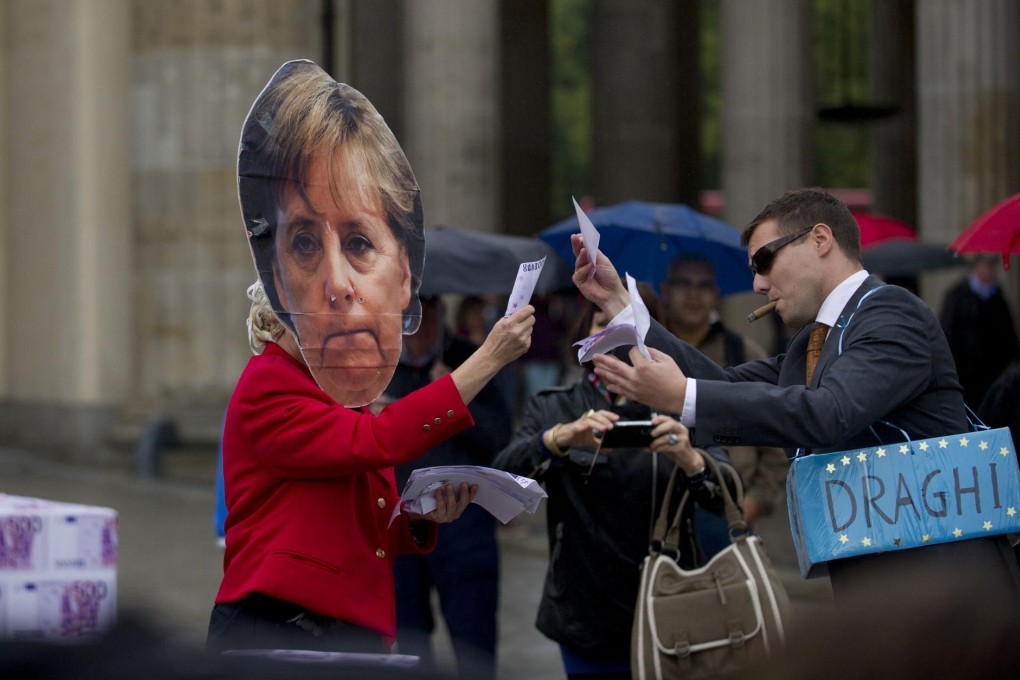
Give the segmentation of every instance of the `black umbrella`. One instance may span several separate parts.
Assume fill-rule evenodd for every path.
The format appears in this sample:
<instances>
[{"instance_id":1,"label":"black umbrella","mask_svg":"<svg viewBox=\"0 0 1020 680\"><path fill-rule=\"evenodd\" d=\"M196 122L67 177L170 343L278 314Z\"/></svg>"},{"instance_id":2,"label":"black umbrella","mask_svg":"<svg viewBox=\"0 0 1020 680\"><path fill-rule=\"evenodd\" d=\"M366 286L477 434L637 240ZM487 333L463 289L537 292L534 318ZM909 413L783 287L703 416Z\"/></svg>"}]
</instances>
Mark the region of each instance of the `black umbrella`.
<instances>
[{"instance_id":1,"label":"black umbrella","mask_svg":"<svg viewBox=\"0 0 1020 680\"><path fill-rule=\"evenodd\" d=\"M948 250L946 246L899 238L893 238L881 241L862 249L861 255L864 266L868 271L886 277L914 277L925 272L964 264L963 260Z\"/></svg>"},{"instance_id":2,"label":"black umbrella","mask_svg":"<svg viewBox=\"0 0 1020 680\"><path fill-rule=\"evenodd\" d=\"M441 226L425 230L426 255L420 295L431 296L447 293L474 295L488 293L502 293L510 295L521 263L538 261L545 257L546 261L536 287L537 294L565 289L572 286L571 278L572 272L549 245L535 238L469 231L450 227Z\"/></svg>"}]
</instances>

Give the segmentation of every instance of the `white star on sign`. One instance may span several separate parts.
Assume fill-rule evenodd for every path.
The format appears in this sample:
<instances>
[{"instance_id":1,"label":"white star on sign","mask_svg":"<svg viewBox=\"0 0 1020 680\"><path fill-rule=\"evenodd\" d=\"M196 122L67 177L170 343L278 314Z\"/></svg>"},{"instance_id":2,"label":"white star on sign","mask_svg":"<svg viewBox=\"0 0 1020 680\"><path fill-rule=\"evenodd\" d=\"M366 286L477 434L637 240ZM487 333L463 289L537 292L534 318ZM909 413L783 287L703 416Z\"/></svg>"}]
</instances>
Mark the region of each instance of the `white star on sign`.
<instances>
[{"instance_id":1,"label":"white star on sign","mask_svg":"<svg viewBox=\"0 0 1020 680\"><path fill-rule=\"evenodd\" d=\"M845 466L849 465L851 461L849 457L847 456L843 456L841 460L842 464Z\"/></svg>"},{"instance_id":2,"label":"white star on sign","mask_svg":"<svg viewBox=\"0 0 1020 680\"><path fill-rule=\"evenodd\" d=\"M886 451L884 448L881 448L877 449L876 454L879 457L885 457L886 455Z\"/></svg>"},{"instance_id":3,"label":"white star on sign","mask_svg":"<svg viewBox=\"0 0 1020 680\"><path fill-rule=\"evenodd\" d=\"M983 451L988 449L988 444L986 441L982 440L979 444L979 448Z\"/></svg>"},{"instance_id":4,"label":"white star on sign","mask_svg":"<svg viewBox=\"0 0 1020 680\"><path fill-rule=\"evenodd\" d=\"M919 448L923 451L928 451L926 450L930 447L929 446L926 442L921 442L919 446Z\"/></svg>"},{"instance_id":5,"label":"white star on sign","mask_svg":"<svg viewBox=\"0 0 1020 680\"><path fill-rule=\"evenodd\" d=\"M826 467L826 472L831 473L835 472L835 466L833 463L829 463Z\"/></svg>"},{"instance_id":6,"label":"white star on sign","mask_svg":"<svg viewBox=\"0 0 1020 680\"><path fill-rule=\"evenodd\" d=\"M842 534L839 538L840 543L842 544L846 544L849 540L848 536L846 534Z\"/></svg>"},{"instance_id":7,"label":"white star on sign","mask_svg":"<svg viewBox=\"0 0 1020 680\"><path fill-rule=\"evenodd\" d=\"M1007 447L1001 447L1000 452L1001 456L1007 456L1009 455L1009 451Z\"/></svg>"},{"instance_id":8,"label":"white star on sign","mask_svg":"<svg viewBox=\"0 0 1020 680\"><path fill-rule=\"evenodd\" d=\"M943 438L938 443L940 448L946 449L948 445L948 441Z\"/></svg>"},{"instance_id":9,"label":"white star on sign","mask_svg":"<svg viewBox=\"0 0 1020 680\"><path fill-rule=\"evenodd\" d=\"M922 542L926 542L924 543L930 542L931 538L930 535L926 534L925 533L922 537Z\"/></svg>"},{"instance_id":10,"label":"white star on sign","mask_svg":"<svg viewBox=\"0 0 1020 680\"><path fill-rule=\"evenodd\" d=\"M992 529L992 525L991 521L986 521L983 523L983 527L986 531Z\"/></svg>"},{"instance_id":11,"label":"white star on sign","mask_svg":"<svg viewBox=\"0 0 1020 680\"><path fill-rule=\"evenodd\" d=\"M857 456L857 457L860 462L864 462L867 460L867 456L862 450Z\"/></svg>"},{"instance_id":12,"label":"white star on sign","mask_svg":"<svg viewBox=\"0 0 1020 680\"><path fill-rule=\"evenodd\" d=\"M867 547L871 545L871 539L867 537L865 537L862 541L862 545Z\"/></svg>"},{"instance_id":13,"label":"white star on sign","mask_svg":"<svg viewBox=\"0 0 1020 680\"><path fill-rule=\"evenodd\" d=\"M1016 511L1015 507L1010 506L1007 510L1007 515L1011 517L1015 515Z\"/></svg>"},{"instance_id":14,"label":"white star on sign","mask_svg":"<svg viewBox=\"0 0 1020 680\"><path fill-rule=\"evenodd\" d=\"M962 530L958 528L955 528L953 532L952 532L954 536L958 538L962 536Z\"/></svg>"},{"instance_id":15,"label":"white star on sign","mask_svg":"<svg viewBox=\"0 0 1020 680\"><path fill-rule=\"evenodd\" d=\"M907 454L909 450L907 445L900 445L899 450L900 454Z\"/></svg>"},{"instance_id":16,"label":"white star on sign","mask_svg":"<svg viewBox=\"0 0 1020 680\"><path fill-rule=\"evenodd\" d=\"M962 437L959 441L960 446L963 447L967 447L969 442L969 441L966 437Z\"/></svg>"}]
</instances>

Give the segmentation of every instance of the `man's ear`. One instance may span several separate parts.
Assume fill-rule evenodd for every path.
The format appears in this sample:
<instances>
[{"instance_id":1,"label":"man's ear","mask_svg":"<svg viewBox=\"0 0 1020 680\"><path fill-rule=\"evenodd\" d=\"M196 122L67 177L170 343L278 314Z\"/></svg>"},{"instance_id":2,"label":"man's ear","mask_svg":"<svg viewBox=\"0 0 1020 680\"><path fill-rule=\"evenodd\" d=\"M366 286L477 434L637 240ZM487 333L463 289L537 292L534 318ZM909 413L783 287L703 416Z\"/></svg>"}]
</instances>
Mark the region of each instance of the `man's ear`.
<instances>
[{"instance_id":1,"label":"man's ear","mask_svg":"<svg viewBox=\"0 0 1020 680\"><path fill-rule=\"evenodd\" d=\"M811 241L818 251L820 256L827 255L832 249L836 247L836 242L830 226L824 223L818 223L814 226L810 236Z\"/></svg>"}]
</instances>

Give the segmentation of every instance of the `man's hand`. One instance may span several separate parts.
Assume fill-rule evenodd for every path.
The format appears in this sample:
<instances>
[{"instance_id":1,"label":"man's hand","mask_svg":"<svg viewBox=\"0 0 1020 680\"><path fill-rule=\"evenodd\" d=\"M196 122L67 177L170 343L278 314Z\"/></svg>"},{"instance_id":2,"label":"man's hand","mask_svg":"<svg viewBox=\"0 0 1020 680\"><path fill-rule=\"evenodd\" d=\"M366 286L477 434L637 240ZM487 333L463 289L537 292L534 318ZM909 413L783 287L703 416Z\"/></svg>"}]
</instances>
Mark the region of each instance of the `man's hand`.
<instances>
[{"instance_id":1,"label":"man's hand","mask_svg":"<svg viewBox=\"0 0 1020 680\"><path fill-rule=\"evenodd\" d=\"M681 413L685 399L687 379L671 357L653 348L648 348L653 360L647 361L637 348L633 347L628 355L633 365L629 365L609 354L599 354L594 357L595 372L603 381L610 391L646 405L656 410L677 414Z\"/></svg>"},{"instance_id":2,"label":"man's hand","mask_svg":"<svg viewBox=\"0 0 1020 680\"><path fill-rule=\"evenodd\" d=\"M592 267L584 244L582 235L578 233L571 236L571 245L576 258L575 269L572 280L584 297L596 305L611 319L626 307L630 302L629 294L614 266L604 254L599 251L595 267L595 276L591 276Z\"/></svg>"}]
</instances>

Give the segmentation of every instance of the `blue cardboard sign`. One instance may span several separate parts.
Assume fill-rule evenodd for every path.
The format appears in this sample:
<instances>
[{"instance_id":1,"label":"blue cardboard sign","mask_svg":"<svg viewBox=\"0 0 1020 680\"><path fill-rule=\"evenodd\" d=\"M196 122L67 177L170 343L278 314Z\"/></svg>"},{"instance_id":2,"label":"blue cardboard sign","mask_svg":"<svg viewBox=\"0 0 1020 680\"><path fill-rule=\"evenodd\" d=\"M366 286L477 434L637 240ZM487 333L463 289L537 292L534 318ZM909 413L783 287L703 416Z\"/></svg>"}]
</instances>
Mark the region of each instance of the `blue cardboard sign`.
<instances>
[{"instance_id":1,"label":"blue cardboard sign","mask_svg":"<svg viewBox=\"0 0 1020 680\"><path fill-rule=\"evenodd\" d=\"M1020 474L1014 445L1007 427L847 451L803 456L793 460L787 480L788 502L792 535L802 576L813 577L823 572L818 567L827 561L865 554L914 548L1004 533L1020 532Z\"/></svg>"}]
</instances>

